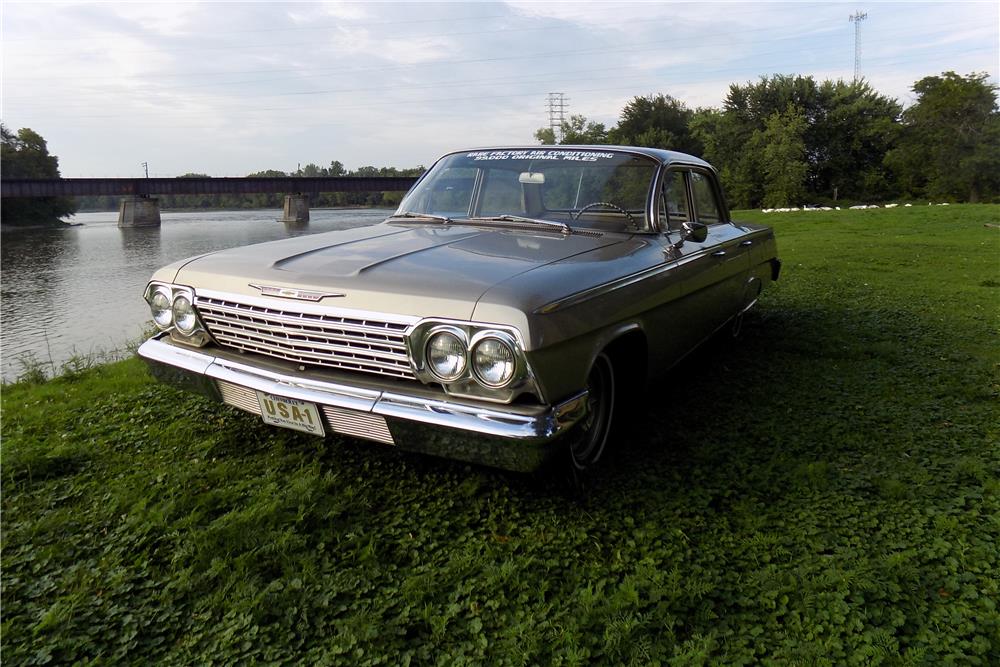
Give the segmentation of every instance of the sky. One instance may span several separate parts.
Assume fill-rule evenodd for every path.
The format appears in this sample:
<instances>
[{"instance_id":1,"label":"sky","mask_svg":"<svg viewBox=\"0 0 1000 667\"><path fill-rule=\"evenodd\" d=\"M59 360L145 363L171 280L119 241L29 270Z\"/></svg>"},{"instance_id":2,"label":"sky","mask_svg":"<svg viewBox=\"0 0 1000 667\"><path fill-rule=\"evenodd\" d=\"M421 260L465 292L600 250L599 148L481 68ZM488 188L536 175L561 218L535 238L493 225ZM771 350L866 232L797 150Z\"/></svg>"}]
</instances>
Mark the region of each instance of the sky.
<instances>
[{"instance_id":1,"label":"sky","mask_svg":"<svg viewBox=\"0 0 1000 667\"><path fill-rule=\"evenodd\" d=\"M922 77L947 71L988 73L995 85L1000 67L1000 2L981 2L532 2L197 2L143 3L4 1L0 7L0 119L10 130L28 126L45 138L65 177L137 177L148 162L149 175L169 177L191 172L235 177L266 169L292 171L309 163L409 167L430 164L444 152L474 147L535 144L534 131L549 124L548 94L563 93L566 112L614 126L624 105L635 96L666 93L693 107L721 107L729 86L780 73L849 80L854 77L856 12L868 15L860 23L860 74L878 91L908 105L914 101L911 85Z\"/></svg>"}]
</instances>

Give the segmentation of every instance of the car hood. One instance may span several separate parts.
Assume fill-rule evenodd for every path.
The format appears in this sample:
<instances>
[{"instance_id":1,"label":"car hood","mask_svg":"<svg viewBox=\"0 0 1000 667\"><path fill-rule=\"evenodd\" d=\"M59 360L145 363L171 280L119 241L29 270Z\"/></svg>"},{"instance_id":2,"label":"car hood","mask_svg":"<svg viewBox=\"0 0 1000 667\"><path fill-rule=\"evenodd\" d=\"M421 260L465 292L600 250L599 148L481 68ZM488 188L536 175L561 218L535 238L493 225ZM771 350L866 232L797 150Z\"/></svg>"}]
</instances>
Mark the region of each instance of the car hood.
<instances>
[{"instance_id":1,"label":"car hood","mask_svg":"<svg viewBox=\"0 0 1000 667\"><path fill-rule=\"evenodd\" d=\"M324 305L402 315L470 319L478 299L492 287L515 276L544 265L621 242L624 236L585 234L563 235L557 232L453 225L384 224L350 230L318 234L226 250L199 257L180 266L172 281L198 289L256 296L262 294L255 285L343 294L323 298Z\"/></svg>"}]
</instances>

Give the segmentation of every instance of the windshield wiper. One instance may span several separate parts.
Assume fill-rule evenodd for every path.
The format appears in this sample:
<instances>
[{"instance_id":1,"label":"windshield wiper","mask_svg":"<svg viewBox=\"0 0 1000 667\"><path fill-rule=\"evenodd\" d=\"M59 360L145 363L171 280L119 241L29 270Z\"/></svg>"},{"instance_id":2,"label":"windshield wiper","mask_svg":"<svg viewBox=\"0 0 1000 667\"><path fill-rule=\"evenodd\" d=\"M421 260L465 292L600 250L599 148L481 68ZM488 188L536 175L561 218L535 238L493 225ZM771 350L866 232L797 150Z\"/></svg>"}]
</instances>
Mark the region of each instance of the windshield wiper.
<instances>
[{"instance_id":1,"label":"windshield wiper","mask_svg":"<svg viewBox=\"0 0 1000 667\"><path fill-rule=\"evenodd\" d=\"M503 222L526 223L535 224L559 228L562 233L567 235L572 233L572 229L568 224L560 222L533 218L510 214L502 214L497 216L477 217L471 217L466 220L470 221L491 222Z\"/></svg>"},{"instance_id":2,"label":"windshield wiper","mask_svg":"<svg viewBox=\"0 0 1000 667\"><path fill-rule=\"evenodd\" d=\"M448 225L454 221L446 216L425 213L405 212L391 215L390 219L406 218L407 219L416 219L431 220L441 222Z\"/></svg>"}]
</instances>

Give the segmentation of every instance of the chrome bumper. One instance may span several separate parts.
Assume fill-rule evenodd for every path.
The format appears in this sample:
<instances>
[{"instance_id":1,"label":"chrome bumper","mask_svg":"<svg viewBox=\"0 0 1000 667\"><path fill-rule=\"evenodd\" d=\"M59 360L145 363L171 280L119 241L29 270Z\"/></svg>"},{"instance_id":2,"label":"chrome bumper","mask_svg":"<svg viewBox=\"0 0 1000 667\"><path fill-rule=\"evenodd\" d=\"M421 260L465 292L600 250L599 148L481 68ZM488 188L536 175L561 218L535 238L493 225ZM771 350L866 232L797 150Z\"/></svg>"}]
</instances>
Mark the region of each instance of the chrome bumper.
<instances>
[{"instance_id":1,"label":"chrome bumper","mask_svg":"<svg viewBox=\"0 0 1000 667\"><path fill-rule=\"evenodd\" d=\"M258 414L253 401L234 398L239 390L254 391L315 403L323 414L328 431L394 444L402 449L521 471L536 470L555 450L555 440L586 414L586 391L554 406L509 409L505 406L437 399L309 379L268 370L171 343L167 334L160 334L141 344L137 353L149 366L154 376L163 381ZM371 427L372 415L384 419L387 430Z\"/></svg>"}]
</instances>

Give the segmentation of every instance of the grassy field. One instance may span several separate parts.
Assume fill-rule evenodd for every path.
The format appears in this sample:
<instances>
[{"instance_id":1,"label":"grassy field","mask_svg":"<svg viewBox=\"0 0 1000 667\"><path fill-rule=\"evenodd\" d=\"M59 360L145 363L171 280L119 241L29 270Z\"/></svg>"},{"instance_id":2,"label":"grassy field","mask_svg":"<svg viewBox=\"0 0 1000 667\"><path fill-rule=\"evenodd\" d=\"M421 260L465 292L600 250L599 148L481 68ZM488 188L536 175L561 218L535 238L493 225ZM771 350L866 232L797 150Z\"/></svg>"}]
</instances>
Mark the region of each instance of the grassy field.
<instances>
[{"instance_id":1,"label":"grassy field","mask_svg":"<svg viewBox=\"0 0 1000 667\"><path fill-rule=\"evenodd\" d=\"M336 439L323 441L261 426L259 419L155 384L134 359L43 383L4 386L2 400L2 664L93 661L102 664L556 664L767 664L796 665L1000 664L1000 228L1000 205L743 215L775 226L785 270L746 324L742 341L715 340L657 385L631 436L618 447L603 476L582 494L552 482L406 454L375 445Z\"/></svg>"}]
</instances>

